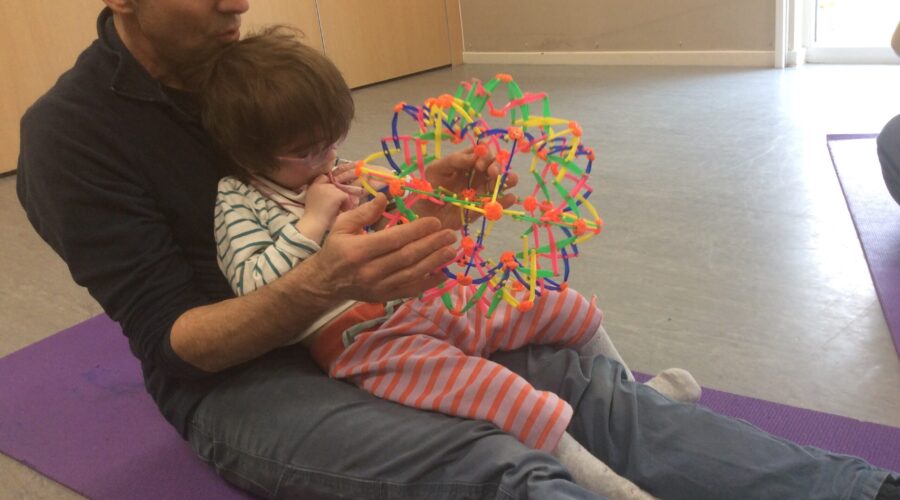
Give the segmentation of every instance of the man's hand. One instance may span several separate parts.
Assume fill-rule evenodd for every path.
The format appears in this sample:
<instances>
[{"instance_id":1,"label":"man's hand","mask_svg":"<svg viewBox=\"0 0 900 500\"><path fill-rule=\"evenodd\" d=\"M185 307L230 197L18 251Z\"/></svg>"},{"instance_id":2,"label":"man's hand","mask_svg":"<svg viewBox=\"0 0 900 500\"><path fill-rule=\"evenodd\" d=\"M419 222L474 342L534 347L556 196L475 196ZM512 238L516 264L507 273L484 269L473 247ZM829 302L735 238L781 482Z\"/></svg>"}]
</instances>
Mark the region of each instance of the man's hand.
<instances>
[{"instance_id":1,"label":"man's hand","mask_svg":"<svg viewBox=\"0 0 900 500\"><path fill-rule=\"evenodd\" d=\"M456 231L441 228L441 223L433 217L421 217L413 222L373 233L363 233L361 229L380 220L387 202L385 197L379 194L371 201L355 209L339 215L321 251L306 260L303 265L316 280L323 299L336 298L376 302L415 296L439 284L445 279L439 269L455 257Z\"/></svg>"},{"instance_id":2,"label":"man's hand","mask_svg":"<svg viewBox=\"0 0 900 500\"><path fill-rule=\"evenodd\" d=\"M464 151L453 153L433 162L426 167L426 178L436 191L440 186L454 193L459 193L468 188L474 189L478 196L491 196L497 178L501 173L501 166L497 164L492 156L476 156L474 149L470 147ZM461 209L450 204L440 205L425 201L419 201L412 208L421 217L436 217L444 228L457 229L462 226ZM513 171L506 178L497 200L506 208L512 205L516 200L515 194L503 193L503 190L516 186L519 178ZM469 211L469 220L477 219L477 212Z\"/></svg>"}]
</instances>

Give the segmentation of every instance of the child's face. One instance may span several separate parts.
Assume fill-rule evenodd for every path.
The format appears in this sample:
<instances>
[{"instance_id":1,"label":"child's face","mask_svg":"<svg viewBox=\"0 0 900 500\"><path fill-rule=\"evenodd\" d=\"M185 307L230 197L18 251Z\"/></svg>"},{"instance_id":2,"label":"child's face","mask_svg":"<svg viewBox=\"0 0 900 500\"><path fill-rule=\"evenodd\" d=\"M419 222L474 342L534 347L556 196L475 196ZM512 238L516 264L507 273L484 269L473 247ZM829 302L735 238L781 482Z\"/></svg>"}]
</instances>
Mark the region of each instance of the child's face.
<instances>
[{"instance_id":1,"label":"child's face","mask_svg":"<svg viewBox=\"0 0 900 500\"><path fill-rule=\"evenodd\" d=\"M319 151L309 152L292 151L277 157L279 164L275 171L268 174L270 179L280 185L291 190L298 191L311 182L318 176L329 172L335 164L337 143Z\"/></svg>"}]
</instances>

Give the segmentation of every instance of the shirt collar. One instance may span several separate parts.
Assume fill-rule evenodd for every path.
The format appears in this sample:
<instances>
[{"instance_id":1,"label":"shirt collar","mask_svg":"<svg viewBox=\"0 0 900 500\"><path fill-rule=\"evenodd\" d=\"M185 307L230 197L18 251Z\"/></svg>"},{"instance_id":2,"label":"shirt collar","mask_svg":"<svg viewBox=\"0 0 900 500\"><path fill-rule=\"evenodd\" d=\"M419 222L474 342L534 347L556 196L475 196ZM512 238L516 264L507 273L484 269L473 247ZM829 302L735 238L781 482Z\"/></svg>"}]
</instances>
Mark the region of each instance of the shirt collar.
<instances>
[{"instance_id":1,"label":"shirt collar","mask_svg":"<svg viewBox=\"0 0 900 500\"><path fill-rule=\"evenodd\" d=\"M103 47L114 54L118 59L118 64L112 78L110 86L112 91L122 96L134 99L168 105L189 121L195 121L195 114L177 105L166 92L162 84L151 76L147 71L134 57L122 41L117 32L114 24L112 10L107 7L101 11L97 21L98 36Z\"/></svg>"}]
</instances>

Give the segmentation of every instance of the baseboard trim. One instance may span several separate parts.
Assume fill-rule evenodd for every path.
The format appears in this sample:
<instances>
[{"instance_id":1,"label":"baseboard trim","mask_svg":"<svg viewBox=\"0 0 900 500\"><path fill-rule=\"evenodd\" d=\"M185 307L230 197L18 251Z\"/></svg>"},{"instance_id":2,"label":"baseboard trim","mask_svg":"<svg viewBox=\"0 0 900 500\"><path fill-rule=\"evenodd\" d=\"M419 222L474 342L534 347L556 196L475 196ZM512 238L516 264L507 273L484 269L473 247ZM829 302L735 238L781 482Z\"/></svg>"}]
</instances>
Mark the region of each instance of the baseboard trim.
<instances>
[{"instance_id":1,"label":"baseboard trim","mask_svg":"<svg viewBox=\"0 0 900 500\"><path fill-rule=\"evenodd\" d=\"M803 66L806 62L806 49L795 49L797 50L788 51L786 54L786 66Z\"/></svg>"},{"instance_id":2,"label":"baseboard trim","mask_svg":"<svg viewBox=\"0 0 900 500\"><path fill-rule=\"evenodd\" d=\"M806 50L806 61L809 63L832 64L900 64L900 58L888 47L857 47L853 48L831 47L808 47Z\"/></svg>"},{"instance_id":3,"label":"baseboard trim","mask_svg":"<svg viewBox=\"0 0 900 500\"><path fill-rule=\"evenodd\" d=\"M775 54L771 51L661 51L573 52L475 52L469 51L463 53L463 63L482 64L548 64L571 65L635 65L658 66L668 65L675 66L734 66L773 67Z\"/></svg>"}]
</instances>

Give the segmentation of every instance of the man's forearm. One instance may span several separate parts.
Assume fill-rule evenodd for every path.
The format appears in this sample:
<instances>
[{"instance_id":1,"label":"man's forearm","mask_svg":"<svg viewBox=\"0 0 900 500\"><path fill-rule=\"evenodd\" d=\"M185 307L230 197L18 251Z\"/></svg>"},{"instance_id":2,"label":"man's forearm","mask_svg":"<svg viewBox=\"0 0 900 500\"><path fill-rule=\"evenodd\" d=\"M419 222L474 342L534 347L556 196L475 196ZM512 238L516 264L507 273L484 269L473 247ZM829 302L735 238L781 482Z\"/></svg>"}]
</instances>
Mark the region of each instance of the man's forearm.
<instances>
[{"instance_id":1,"label":"man's forearm","mask_svg":"<svg viewBox=\"0 0 900 500\"><path fill-rule=\"evenodd\" d=\"M256 358L284 344L338 303L339 299L324 296L312 286L318 281L311 278L312 270L304 263L274 282L248 295L189 310L180 316L173 326L171 334L171 345L176 354L185 361L208 372L216 372Z\"/></svg>"}]
</instances>

